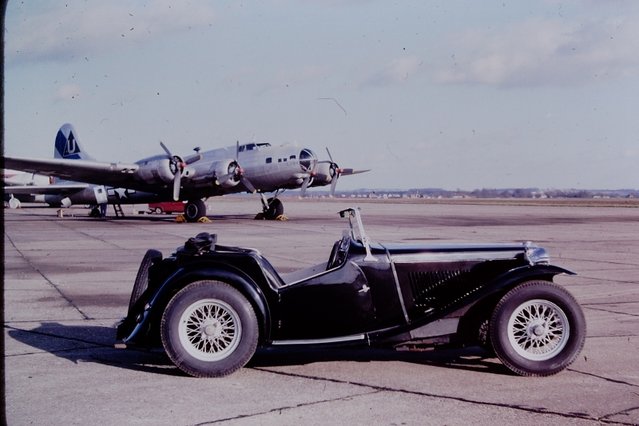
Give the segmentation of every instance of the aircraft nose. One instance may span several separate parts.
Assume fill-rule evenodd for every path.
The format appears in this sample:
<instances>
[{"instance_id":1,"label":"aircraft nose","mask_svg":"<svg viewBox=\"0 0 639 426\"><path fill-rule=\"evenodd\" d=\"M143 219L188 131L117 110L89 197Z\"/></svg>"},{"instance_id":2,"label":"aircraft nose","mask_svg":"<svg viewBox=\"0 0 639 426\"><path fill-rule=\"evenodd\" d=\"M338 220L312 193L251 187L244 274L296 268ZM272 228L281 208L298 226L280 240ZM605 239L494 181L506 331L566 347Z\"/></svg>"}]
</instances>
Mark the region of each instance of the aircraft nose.
<instances>
[{"instance_id":1,"label":"aircraft nose","mask_svg":"<svg viewBox=\"0 0 639 426\"><path fill-rule=\"evenodd\" d=\"M299 156L299 160L300 166L303 172L312 172L317 162L317 157L311 149L305 148L300 151Z\"/></svg>"}]
</instances>

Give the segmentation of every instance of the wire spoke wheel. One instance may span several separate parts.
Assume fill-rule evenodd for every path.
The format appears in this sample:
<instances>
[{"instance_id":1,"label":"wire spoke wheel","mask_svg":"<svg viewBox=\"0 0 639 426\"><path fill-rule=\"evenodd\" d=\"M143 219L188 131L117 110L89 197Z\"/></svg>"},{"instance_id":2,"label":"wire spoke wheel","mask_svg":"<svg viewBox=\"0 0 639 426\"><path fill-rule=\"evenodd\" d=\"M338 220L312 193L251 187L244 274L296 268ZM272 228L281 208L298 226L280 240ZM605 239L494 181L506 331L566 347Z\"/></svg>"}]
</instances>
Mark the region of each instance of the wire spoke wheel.
<instances>
[{"instance_id":1,"label":"wire spoke wheel","mask_svg":"<svg viewBox=\"0 0 639 426\"><path fill-rule=\"evenodd\" d=\"M514 310L508 322L508 338L512 346L518 354L527 359L539 361L550 359L563 350L570 334L570 326L566 315L563 310L553 303L547 300L535 299L523 303Z\"/></svg>"},{"instance_id":2,"label":"wire spoke wheel","mask_svg":"<svg viewBox=\"0 0 639 426\"><path fill-rule=\"evenodd\" d=\"M195 358L204 361L216 361L224 358L234 351L239 343L242 330L237 312L229 305L219 300L205 299L196 302L186 308L179 321L179 337L180 341L189 354Z\"/></svg>"},{"instance_id":3,"label":"wire spoke wheel","mask_svg":"<svg viewBox=\"0 0 639 426\"><path fill-rule=\"evenodd\" d=\"M178 368L188 374L197 377L217 377L230 374L245 365L253 355L256 349L259 337L259 329L257 317L249 300L239 291L227 283L213 280L204 280L191 283L174 295L165 308L160 325L162 343L169 357Z\"/></svg>"},{"instance_id":4,"label":"wire spoke wheel","mask_svg":"<svg viewBox=\"0 0 639 426\"><path fill-rule=\"evenodd\" d=\"M520 284L505 294L497 304L489 322L489 338L495 353L506 367L516 374L527 376L546 376L557 373L573 363L584 345L586 333L586 325L583 312L573 296L564 288L550 281L532 280Z\"/></svg>"}]
</instances>

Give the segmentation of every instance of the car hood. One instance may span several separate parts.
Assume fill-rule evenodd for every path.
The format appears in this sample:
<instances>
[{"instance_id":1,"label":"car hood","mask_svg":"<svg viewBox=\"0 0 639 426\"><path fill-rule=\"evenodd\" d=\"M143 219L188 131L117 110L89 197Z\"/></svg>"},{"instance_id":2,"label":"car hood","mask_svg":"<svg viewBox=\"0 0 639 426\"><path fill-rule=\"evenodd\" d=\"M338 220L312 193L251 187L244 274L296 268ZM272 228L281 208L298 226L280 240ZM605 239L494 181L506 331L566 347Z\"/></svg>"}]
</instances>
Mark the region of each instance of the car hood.
<instances>
[{"instance_id":1,"label":"car hood","mask_svg":"<svg viewBox=\"0 0 639 426\"><path fill-rule=\"evenodd\" d=\"M372 254L387 254L395 261L408 261L412 262L419 261L452 261L509 259L518 258L527 258L529 254L534 252L537 257L548 258L545 250L529 242L513 243L492 243L488 244L462 243L427 244L403 243L383 243L375 242L371 244Z\"/></svg>"},{"instance_id":2,"label":"car hood","mask_svg":"<svg viewBox=\"0 0 639 426\"><path fill-rule=\"evenodd\" d=\"M486 251L493 252L507 252L512 251L523 252L528 247L537 247L530 243L441 243L437 244L395 243L375 243L370 246L376 246L393 254L413 253L422 252L448 253L463 252L482 252Z\"/></svg>"}]
</instances>

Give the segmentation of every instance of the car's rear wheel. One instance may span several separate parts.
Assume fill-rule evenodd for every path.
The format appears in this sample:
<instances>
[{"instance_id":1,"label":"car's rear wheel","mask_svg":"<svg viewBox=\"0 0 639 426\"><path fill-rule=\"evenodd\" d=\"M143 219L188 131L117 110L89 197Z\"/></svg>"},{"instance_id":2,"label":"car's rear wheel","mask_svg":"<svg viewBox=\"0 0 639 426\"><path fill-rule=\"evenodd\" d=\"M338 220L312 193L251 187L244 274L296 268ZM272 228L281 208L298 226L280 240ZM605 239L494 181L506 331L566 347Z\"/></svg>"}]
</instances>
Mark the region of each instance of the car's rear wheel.
<instances>
[{"instance_id":1,"label":"car's rear wheel","mask_svg":"<svg viewBox=\"0 0 639 426\"><path fill-rule=\"evenodd\" d=\"M529 281L518 286L507 293L497 304L490 321L490 337L492 345L498 357L511 371L524 376L545 376L554 374L564 369L574 361L583 347L586 333L586 324L582 310L572 295L562 287L547 281Z\"/></svg>"},{"instance_id":2,"label":"car's rear wheel","mask_svg":"<svg viewBox=\"0 0 639 426\"><path fill-rule=\"evenodd\" d=\"M256 315L249 301L236 289L225 283L217 281L197 281L180 290L169 302L164 312L161 323L161 336L164 347L169 357L179 369L192 376L199 377L217 377L230 374L245 365L254 354L258 342L259 330Z\"/></svg>"}]
</instances>

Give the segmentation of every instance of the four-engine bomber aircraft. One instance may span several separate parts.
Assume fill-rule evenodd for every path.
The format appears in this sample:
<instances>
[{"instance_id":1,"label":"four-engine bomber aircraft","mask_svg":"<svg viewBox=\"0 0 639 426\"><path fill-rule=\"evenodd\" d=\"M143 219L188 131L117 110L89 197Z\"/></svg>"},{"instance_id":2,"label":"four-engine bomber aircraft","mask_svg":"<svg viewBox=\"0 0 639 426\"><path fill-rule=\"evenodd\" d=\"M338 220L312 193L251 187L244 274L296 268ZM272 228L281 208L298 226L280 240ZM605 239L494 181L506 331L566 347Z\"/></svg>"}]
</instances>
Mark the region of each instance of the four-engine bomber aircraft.
<instances>
[{"instance_id":1,"label":"four-engine bomber aircraft","mask_svg":"<svg viewBox=\"0 0 639 426\"><path fill-rule=\"evenodd\" d=\"M16 194L44 194L45 202L53 206L68 207L73 204L103 205L108 204L128 204L186 200L185 216L188 221L196 221L206 215L206 206L202 199L231 193L248 192L260 194L263 208L262 216L266 219L274 219L283 214L283 204L277 197L283 190L300 188L303 196L309 187L331 185L332 195L339 176L361 173L368 170L341 169L332 159L328 150L329 160L319 161L313 150L286 145L275 147L267 143L252 143L200 152L200 148L194 148L195 153L184 157L175 155L161 142L164 153L128 164L95 161L82 150L72 124L64 124L55 136L54 159L4 157L5 167L57 178L53 184L40 186L31 185L5 187L5 193ZM272 193L273 197L267 199L264 193Z\"/></svg>"}]
</instances>

